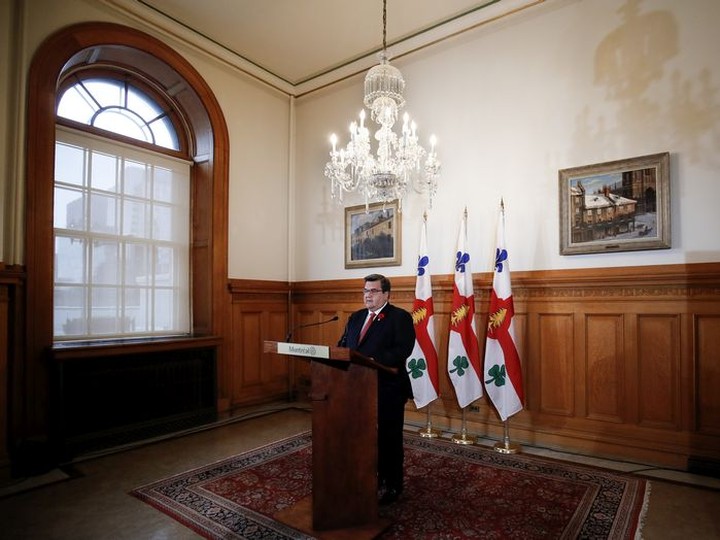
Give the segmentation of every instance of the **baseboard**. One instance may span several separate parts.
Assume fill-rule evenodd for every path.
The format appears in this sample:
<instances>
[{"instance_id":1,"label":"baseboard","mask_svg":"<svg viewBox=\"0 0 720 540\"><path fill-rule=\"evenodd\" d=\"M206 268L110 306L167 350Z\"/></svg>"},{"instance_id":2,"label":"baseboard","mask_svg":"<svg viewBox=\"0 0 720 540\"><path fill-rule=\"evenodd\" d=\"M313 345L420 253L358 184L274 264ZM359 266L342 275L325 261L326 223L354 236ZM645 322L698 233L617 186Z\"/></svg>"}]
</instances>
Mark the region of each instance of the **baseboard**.
<instances>
[{"instance_id":1,"label":"baseboard","mask_svg":"<svg viewBox=\"0 0 720 540\"><path fill-rule=\"evenodd\" d=\"M698 456L690 456L688 459L688 472L718 478L720 478L720 459L716 459Z\"/></svg>"}]
</instances>

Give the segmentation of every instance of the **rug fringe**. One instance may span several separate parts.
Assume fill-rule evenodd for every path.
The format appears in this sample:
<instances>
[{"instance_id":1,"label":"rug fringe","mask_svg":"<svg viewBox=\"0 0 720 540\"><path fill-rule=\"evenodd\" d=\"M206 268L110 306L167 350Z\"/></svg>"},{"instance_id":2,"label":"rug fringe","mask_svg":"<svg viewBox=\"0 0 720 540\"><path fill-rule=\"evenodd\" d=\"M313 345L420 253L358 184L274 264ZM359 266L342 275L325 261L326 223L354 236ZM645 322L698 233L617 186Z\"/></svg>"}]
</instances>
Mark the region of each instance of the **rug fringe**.
<instances>
[{"instance_id":1,"label":"rug fringe","mask_svg":"<svg viewBox=\"0 0 720 540\"><path fill-rule=\"evenodd\" d=\"M649 506L649 502L651 491L651 487L652 485L650 481L646 481L645 492L641 509L640 513L638 517L638 522L635 535L635 540L642 540L642 531L644 526L647 513Z\"/></svg>"}]
</instances>

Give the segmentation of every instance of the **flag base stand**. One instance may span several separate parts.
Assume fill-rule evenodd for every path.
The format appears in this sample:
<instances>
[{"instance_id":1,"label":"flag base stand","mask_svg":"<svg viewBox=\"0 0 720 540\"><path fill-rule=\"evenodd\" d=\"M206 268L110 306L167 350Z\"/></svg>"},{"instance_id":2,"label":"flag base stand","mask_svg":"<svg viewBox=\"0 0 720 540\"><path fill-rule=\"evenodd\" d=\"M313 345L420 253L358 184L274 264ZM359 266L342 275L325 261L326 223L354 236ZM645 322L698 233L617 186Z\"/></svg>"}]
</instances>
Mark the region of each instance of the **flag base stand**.
<instances>
[{"instance_id":1,"label":"flag base stand","mask_svg":"<svg viewBox=\"0 0 720 540\"><path fill-rule=\"evenodd\" d=\"M518 444L510 442L509 431L509 424L508 420L504 420L504 434L503 441L495 443L493 447L494 451L504 454L515 454L521 452L521 446Z\"/></svg>"},{"instance_id":2,"label":"flag base stand","mask_svg":"<svg viewBox=\"0 0 720 540\"><path fill-rule=\"evenodd\" d=\"M453 436L451 439L452 442L457 444L468 445L474 444L474 440L472 438L468 437L466 433L461 433Z\"/></svg>"},{"instance_id":3,"label":"flag base stand","mask_svg":"<svg viewBox=\"0 0 720 540\"><path fill-rule=\"evenodd\" d=\"M427 409L427 420L426 427L419 430L418 433L421 437L428 438L438 438L441 434L439 430L433 429L430 416L430 408L428 404Z\"/></svg>"},{"instance_id":4,"label":"flag base stand","mask_svg":"<svg viewBox=\"0 0 720 540\"><path fill-rule=\"evenodd\" d=\"M467 435L466 424L466 411L464 407L462 410L462 423L461 432L452 436L451 441L456 444L469 445L474 444L474 440Z\"/></svg>"},{"instance_id":5,"label":"flag base stand","mask_svg":"<svg viewBox=\"0 0 720 540\"><path fill-rule=\"evenodd\" d=\"M440 437L441 434L439 430L433 429L432 427L428 426L427 427L420 429L418 432L419 435L424 438L436 438Z\"/></svg>"},{"instance_id":6,"label":"flag base stand","mask_svg":"<svg viewBox=\"0 0 720 540\"><path fill-rule=\"evenodd\" d=\"M521 446L517 444L513 443L505 442L497 442L493 447L494 451L504 454L515 454L521 452Z\"/></svg>"}]
</instances>

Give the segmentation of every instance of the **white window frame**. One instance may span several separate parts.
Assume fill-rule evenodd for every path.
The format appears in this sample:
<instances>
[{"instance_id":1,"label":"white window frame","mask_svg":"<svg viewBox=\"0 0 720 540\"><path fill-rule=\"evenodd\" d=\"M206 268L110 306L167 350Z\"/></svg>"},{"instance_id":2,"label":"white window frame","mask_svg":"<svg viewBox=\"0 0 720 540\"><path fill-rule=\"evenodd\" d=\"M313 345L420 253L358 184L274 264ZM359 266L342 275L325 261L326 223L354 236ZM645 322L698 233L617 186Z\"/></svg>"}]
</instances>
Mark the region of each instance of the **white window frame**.
<instances>
[{"instance_id":1,"label":"white window frame","mask_svg":"<svg viewBox=\"0 0 720 540\"><path fill-rule=\"evenodd\" d=\"M191 162L61 125L56 126L56 145L68 145L83 150L83 170L73 182L57 178L58 166L56 161L54 228L55 245L54 300L54 341L189 335L192 327L190 293L190 172ZM125 184L124 165L128 161L146 164L148 182L152 184L155 170L172 171L172 191L180 194L172 201L156 196L154 186L147 185L143 194L133 193ZM116 246L117 268L115 282L97 281L93 271L93 245ZM116 185L92 186L92 152L117 157ZM82 224L69 223L55 215L62 203L57 193L77 191L83 210ZM148 270L142 283L128 281L131 269L125 260L126 250L132 245L153 255L147 259ZM115 204L116 212L109 212L114 231L92 230L92 199L101 199ZM68 265L58 257L58 242L67 239L80 245L81 261L72 261L76 275L70 271L63 274ZM124 222L129 217L124 209L133 205L144 207L142 235ZM115 295L115 304L104 317L93 304L93 297L102 293ZM170 271L162 274L158 269L159 253L170 253ZM79 295L80 301L70 309L61 302L62 292ZM170 216L175 231L167 232L165 220L153 215L161 210ZM131 296L145 299L133 307ZM172 299L164 306L161 298ZM132 324L139 319L141 325Z\"/></svg>"}]
</instances>

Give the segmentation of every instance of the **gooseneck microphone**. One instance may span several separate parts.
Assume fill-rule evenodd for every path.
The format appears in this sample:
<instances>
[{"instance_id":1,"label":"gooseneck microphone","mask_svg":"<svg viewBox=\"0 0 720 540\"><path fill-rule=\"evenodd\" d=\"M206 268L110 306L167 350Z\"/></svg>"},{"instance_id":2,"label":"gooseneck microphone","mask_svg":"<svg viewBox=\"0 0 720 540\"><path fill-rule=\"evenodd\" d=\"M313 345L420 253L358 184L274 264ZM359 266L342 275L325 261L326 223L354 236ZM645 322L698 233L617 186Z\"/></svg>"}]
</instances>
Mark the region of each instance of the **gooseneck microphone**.
<instances>
[{"instance_id":1,"label":"gooseneck microphone","mask_svg":"<svg viewBox=\"0 0 720 540\"><path fill-rule=\"evenodd\" d=\"M285 339L286 342L289 342L294 333L298 330L303 328L317 326L326 324L340 319L337 315L327 320L313 323L309 323L300 325L293 327L287 335Z\"/></svg>"}]
</instances>

